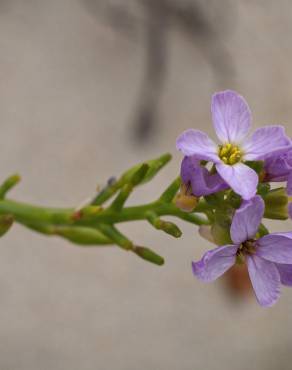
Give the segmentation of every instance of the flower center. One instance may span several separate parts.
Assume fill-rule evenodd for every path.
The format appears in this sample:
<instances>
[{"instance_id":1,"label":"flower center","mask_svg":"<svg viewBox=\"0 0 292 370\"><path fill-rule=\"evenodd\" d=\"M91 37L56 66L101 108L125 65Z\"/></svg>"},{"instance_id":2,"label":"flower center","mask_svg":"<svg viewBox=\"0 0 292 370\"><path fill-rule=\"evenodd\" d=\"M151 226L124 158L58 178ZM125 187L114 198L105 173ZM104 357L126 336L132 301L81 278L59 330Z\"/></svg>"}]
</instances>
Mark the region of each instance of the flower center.
<instances>
[{"instance_id":1,"label":"flower center","mask_svg":"<svg viewBox=\"0 0 292 370\"><path fill-rule=\"evenodd\" d=\"M241 244L241 245L238 249L236 255L236 262L239 264L243 264L245 260L245 256L254 254L256 250L256 240L252 239L250 240L248 240Z\"/></svg>"},{"instance_id":2,"label":"flower center","mask_svg":"<svg viewBox=\"0 0 292 370\"><path fill-rule=\"evenodd\" d=\"M219 148L219 153L218 153L220 158L225 164L229 165L233 165L241 161L243 155L241 151L238 146L235 145L230 143L226 143L228 144L220 145Z\"/></svg>"}]
</instances>

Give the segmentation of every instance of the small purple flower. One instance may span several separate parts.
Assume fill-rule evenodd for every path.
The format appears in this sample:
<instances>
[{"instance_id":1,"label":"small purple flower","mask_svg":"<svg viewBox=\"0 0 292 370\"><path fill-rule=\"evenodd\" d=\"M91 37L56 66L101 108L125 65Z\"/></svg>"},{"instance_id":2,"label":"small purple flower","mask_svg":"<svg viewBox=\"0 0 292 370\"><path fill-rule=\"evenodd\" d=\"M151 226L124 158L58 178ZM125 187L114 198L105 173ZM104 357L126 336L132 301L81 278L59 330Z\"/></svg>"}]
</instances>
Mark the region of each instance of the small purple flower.
<instances>
[{"instance_id":1,"label":"small purple flower","mask_svg":"<svg viewBox=\"0 0 292 370\"><path fill-rule=\"evenodd\" d=\"M291 172L288 177L287 184L287 189L286 187L287 194L290 198L291 201L292 191L292 172ZM292 202L290 202L288 206L288 212L291 219L292 219Z\"/></svg>"},{"instance_id":2,"label":"small purple flower","mask_svg":"<svg viewBox=\"0 0 292 370\"><path fill-rule=\"evenodd\" d=\"M248 138L248 134L251 124L251 113L247 104L243 98L235 92L227 90L213 95L211 108L214 127L221 144L218 146L204 133L198 130L190 129L182 133L177 140L177 149L181 151L185 156L193 156L199 160L206 160L214 163L219 174L232 189L246 200L250 199L255 196L258 183L258 176L255 171L246 165L243 161L252 161L263 160L272 153L281 153L287 151L291 146L291 142L285 133L284 127L276 125L274 126L267 126L256 130L252 136Z\"/></svg>"},{"instance_id":3,"label":"small purple flower","mask_svg":"<svg viewBox=\"0 0 292 370\"><path fill-rule=\"evenodd\" d=\"M212 174L208 171L208 169L200 165L200 161L194 157L184 157L181 166L181 177L184 184L190 184L191 186L193 196L199 197L208 195L224 190L228 189L229 187L221 177L218 173Z\"/></svg>"},{"instance_id":4,"label":"small purple flower","mask_svg":"<svg viewBox=\"0 0 292 370\"><path fill-rule=\"evenodd\" d=\"M292 150L289 150L279 155L273 155L267 158L265 161L264 171L265 175L265 181L280 182L287 181L289 177L289 176L292 172Z\"/></svg>"},{"instance_id":5,"label":"small purple flower","mask_svg":"<svg viewBox=\"0 0 292 370\"><path fill-rule=\"evenodd\" d=\"M264 169L265 176L264 181L279 182L287 182L287 188L286 186L287 195L291 197L292 195L292 150L289 150L279 155L273 155L267 158ZM292 218L292 204L290 201L288 208L290 218Z\"/></svg>"},{"instance_id":6,"label":"small purple flower","mask_svg":"<svg viewBox=\"0 0 292 370\"><path fill-rule=\"evenodd\" d=\"M207 252L199 262L193 262L192 266L194 275L201 280L205 282L212 282L218 278L238 261L246 261L250 278L258 301L261 306L266 307L272 306L278 300L280 293L280 284L292 286L292 232L284 233L275 233L266 235L259 239L255 239L264 211L264 202L260 196L256 196L248 201L243 201L242 205L236 212L233 218L231 228L231 238L234 244L222 246Z\"/></svg>"}]
</instances>

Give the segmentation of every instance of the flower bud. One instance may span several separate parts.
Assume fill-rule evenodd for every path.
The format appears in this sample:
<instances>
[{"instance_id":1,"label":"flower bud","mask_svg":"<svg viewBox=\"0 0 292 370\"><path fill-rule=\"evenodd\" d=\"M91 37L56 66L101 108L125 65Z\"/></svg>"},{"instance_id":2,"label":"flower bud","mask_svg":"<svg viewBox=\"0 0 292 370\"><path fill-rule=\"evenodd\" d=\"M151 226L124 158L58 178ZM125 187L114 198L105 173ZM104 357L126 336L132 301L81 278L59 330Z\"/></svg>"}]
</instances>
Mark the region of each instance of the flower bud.
<instances>
[{"instance_id":1,"label":"flower bud","mask_svg":"<svg viewBox=\"0 0 292 370\"><path fill-rule=\"evenodd\" d=\"M215 222L212 226L211 229L211 233L214 240L217 245L233 244L230 236L230 222L226 220L226 221L219 222Z\"/></svg>"},{"instance_id":2,"label":"flower bud","mask_svg":"<svg viewBox=\"0 0 292 370\"><path fill-rule=\"evenodd\" d=\"M147 261L160 266L164 264L164 259L160 256L154 252L150 249L145 247L135 246L133 250L136 255Z\"/></svg>"},{"instance_id":3,"label":"flower bud","mask_svg":"<svg viewBox=\"0 0 292 370\"><path fill-rule=\"evenodd\" d=\"M175 223L174 225L174 223L162 220L153 212L149 212L146 217L147 217L148 220L156 229L161 230L167 233L168 234L173 236L177 238L181 237L182 233L181 231Z\"/></svg>"},{"instance_id":4,"label":"flower bud","mask_svg":"<svg viewBox=\"0 0 292 370\"><path fill-rule=\"evenodd\" d=\"M216 244L216 243L212 234L211 226L209 225L201 225L199 228L199 233L201 237L210 242L214 244Z\"/></svg>"},{"instance_id":5,"label":"flower bud","mask_svg":"<svg viewBox=\"0 0 292 370\"><path fill-rule=\"evenodd\" d=\"M279 189L274 189L269 192L264 198L265 204L265 212L264 217L271 219L283 220L287 220L289 218L288 207L289 198L288 197L285 188L277 188Z\"/></svg>"},{"instance_id":6,"label":"flower bud","mask_svg":"<svg viewBox=\"0 0 292 370\"><path fill-rule=\"evenodd\" d=\"M184 184L182 184L180 190L180 191L175 198L175 205L180 209L186 212L192 212L196 207L198 203L198 198L193 195L192 195L190 186L188 186Z\"/></svg>"}]
</instances>

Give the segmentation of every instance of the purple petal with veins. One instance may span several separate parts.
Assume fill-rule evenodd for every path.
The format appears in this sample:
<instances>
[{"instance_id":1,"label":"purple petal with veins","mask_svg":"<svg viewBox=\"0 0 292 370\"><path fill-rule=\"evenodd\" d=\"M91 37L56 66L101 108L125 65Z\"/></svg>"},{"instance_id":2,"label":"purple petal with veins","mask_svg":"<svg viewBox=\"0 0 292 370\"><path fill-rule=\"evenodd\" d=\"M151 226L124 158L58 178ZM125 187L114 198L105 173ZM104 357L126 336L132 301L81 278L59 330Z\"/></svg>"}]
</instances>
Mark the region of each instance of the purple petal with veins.
<instances>
[{"instance_id":1,"label":"purple petal with veins","mask_svg":"<svg viewBox=\"0 0 292 370\"><path fill-rule=\"evenodd\" d=\"M182 181L186 184L190 183L192 188L192 194L198 197L203 196L209 195L220 191L228 189L229 187L220 176L218 173L210 174L208 169L200 165L200 161L195 158L197 157L185 157L182 162L181 167L181 173Z\"/></svg>"},{"instance_id":2,"label":"purple petal with veins","mask_svg":"<svg viewBox=\"0 0 292 370\"><path fill-rule=\"evenodd\" d=\"M263 199L259 196L255 196L255 197L248 201L243 201L241 207L236 211L232 221L230 232L232 241L236 244L240 244L250 239L254 238L257 232L263 217L265 206Z\"/></svg>"},{"instance_id":3,"label":"purple petal with veins","mask_svg":"<svg viewBox=\"0 0 292 370\"><path fill-rule=\"evenodd\" d=\"M235 92L230 90L225 91L214 94L212 98L211 109L214 128L218 137L222 143L228 143L239 144L248 134L251 124L251 112L244 98Z\"/></svg>"}]
</instances>

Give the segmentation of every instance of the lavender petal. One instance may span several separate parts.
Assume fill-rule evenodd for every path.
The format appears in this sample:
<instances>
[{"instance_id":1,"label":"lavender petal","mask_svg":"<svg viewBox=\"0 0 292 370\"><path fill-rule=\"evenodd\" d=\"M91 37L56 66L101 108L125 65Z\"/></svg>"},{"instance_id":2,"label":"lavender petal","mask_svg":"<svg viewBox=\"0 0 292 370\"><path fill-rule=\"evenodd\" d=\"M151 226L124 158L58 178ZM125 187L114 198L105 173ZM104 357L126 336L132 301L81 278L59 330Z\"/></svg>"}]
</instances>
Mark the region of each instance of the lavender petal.
<instances>
[{"instance_id":1,"label":"lavender petal","mask_svg":"<svg viewBox=\"0 0 292 370\"><path fill-rule=\"evenodd\" d=\"M219 174L210 174L207 168L201 166L199 161L194 157L185 157L182 162L181 169L181 173L182 181L186 184L190 183L192 188L192 194L198 197L209 195L215 193L219 191L225 190L229 187L220 176Z\"/></svg>"},{"instance_id":2,"label":"lavender petal","mask_svg":"<svg viewBox=\"0 0 292 370\"><path fill-rule=\"evenodd\" d=\"M276 264L276 266L278 270L280 275L281 283L286 286L292 286L292 265L290 264Z\"/></svg>"},{"instance_id":3,"label":"lavender petal","mask_svg":"<svg viewBox=\"0 0 292 370\"><path fill-rule=\"evenodd\" d=\"M236 258L236 253L239 246L233 245L225 245L212 250L205 253L201 260L197 262L192 262L192 269L195 276L199 279L205 282L211 282L215 280L227 271L231 266L235 264Z\"/></svg>"},{"instance_id":4,"label":"lavender petal","mask_svg":"<svg viewBox=\"0 0 292 370\"><path fill-rule=\"evenodd\" d=\"M258 176L254 170L242 163L238 163L234 165L227 165L221 162L215 166L217 170L220 175L225 181L237 194L241 195L243 199L248 200L252 198L256 195L258 182Z\"/></svg>"},{"instance_id":5,"label":"lavender petal","mask_svg":"<svg viewBox=\"0 0 292 370\"><path fill-rule=\"evenodd\" d=\"M228 90L213 94L211 108L214 127L218 137L223 143L227 142L236 144L241 142L247 136L251 123L251 113L247 103L242 96L238 95L235 91Z\"/></svg>"},{"instance_id":6,"label":"lavender petal","mask_svg":"<svg viewBox=\"0 0 292 370\"><path fill-rule=\"evenodd\" d=\"M232 241L236 244L240 244L250 239L254 238L257 232L261 222L265 209L265 205L263 200L260 196L256 196L248 201L243 201L241 207L236 211L232 221L231 228L230 232Z\"/></svg>"},{"instance_id":7,"label":"lavender petal","mask_svg":"<svg viewBox=\"0 0 292 370\"><path fill-rule=\"evenodd\" d=\"M291 220L292 218L292 203L289 203L288 208L288 213Z\"/></svg>"},{"instance_id":8,"label":"lavender petal","mask_svg":"<svg viewBox=\"0 0 292 370\"><path fill-rule=\"evenodd\" d=\"M196 156L200 160L204 160L211 161L217 163L220 161L218 155L218 148L216 144L209 138L207 134L198 130L192 129L183 132L177 139L176 144L177 149L181 151L185 156Z\"/></svg>"},{"instance_id":9,"label":"lavender petal","mask_svg":"<svg viewBox=\"0 0 292 370\"><path fill-rule=\"evenodd\" d=\"M292 196L292 173L291 171L288 177L287 184L287 192L288 196Z\"/></svg>"},{"instance_id":10,"label":"lavender petal","mask_svg":"<svg viewBox=\"0 0 292 370\"><path fill-rule=\"evenodd\" d=\"M255 255L247 257L247 265L249 274L254 291L257 299L260 305L264 307L269 307L276 303L280 295L280 274L275 264L271 262L263 260L263 259Z\"/></svg>"},{"instance_id":11,"label":"lavender petal","mask_svg":"<svg viewBox=\"0 0 292 370\"><path fill-rule=\"evenodd\" d=\"M273 154L266 159L265 162L265 168L264 166L265 173L265 177L266 181L271 181L278 182L287 181L290 173L292 172L292 150L289 150L279 155L275 154Z\"/></svg>"},{"instance_id":12,"label":"lavender petal","mask_svg":"<svg viewBox=\"0 0 292 370\"><path fill-rule=\"evenodd\" d=\"M275 233L266 235L261 238L257 241L256 255L264 259L275 263L286 264L292 264L292 232L288 232L286 233Z\"/></svg>"},{"instance_id":13,"label":"lavender petal","mask_svg":"<svg viewBox=\"0 0 292 370\"><path fill-rule=\"evenodd\" d=\"M242 145L242 148L245 154L244 159L250 161L264 160L272 154L270 153L275 153L279 154L283 153L289 149L291 149L291 141L288 137L285 132L285 127L278 125L273 126L268 126L257 129L251 137L246 140Z\"/></svg>"}]
</instances>

